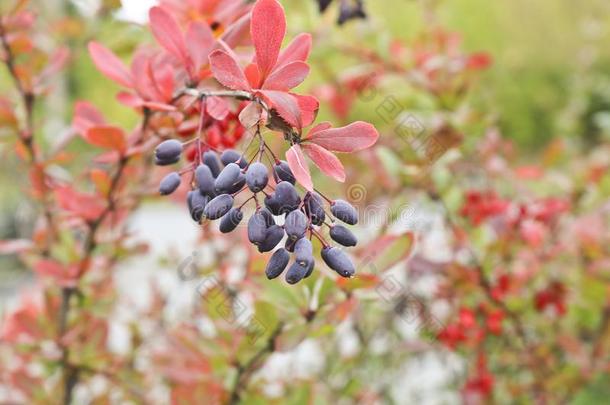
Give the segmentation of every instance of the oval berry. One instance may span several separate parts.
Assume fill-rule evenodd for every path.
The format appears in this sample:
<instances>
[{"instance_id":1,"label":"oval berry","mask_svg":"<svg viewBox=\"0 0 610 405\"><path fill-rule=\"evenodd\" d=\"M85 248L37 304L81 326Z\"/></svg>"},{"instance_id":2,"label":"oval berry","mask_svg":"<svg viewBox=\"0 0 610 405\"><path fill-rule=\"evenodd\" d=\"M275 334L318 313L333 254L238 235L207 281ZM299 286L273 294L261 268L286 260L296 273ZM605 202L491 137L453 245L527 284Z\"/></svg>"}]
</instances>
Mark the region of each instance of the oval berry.
<instances>
[{"instance_id":1,"label":"oval berry","mask_svg":"<svg viewBox=\"0 0 610 405\"><path fill-rule=\"evenodd\" d=\"M159 189L160 195L168 195L172 193L180 186L181 182L181 176L176 172L172 172L164 177L160 183Z\"/></svg>"},{"instance_id":2,"label":"oval berry","mask_svg":"<svg viewBox=\"0 0 610 405\"><path fill-rule=\"evenodd\" d=\"M307 266L303 266L296 262L294 262L287 271L286 276L286 281L290 284L296 284L304 278L308 271L309 267Z\"/></svg>"},{"instance_id":3,"label":"oval berry","mask_svg":"<svg viewBox=\"0 0 610 405\"><path fill-rule=\"evenodd\" d=\"M210 201L206 206L204 210L204 214L208 219L215 220L220 218L226 214L233 206L234 200L232 196L227 194L221 194Z\"/></svg>"},{"instance_id":4,"label":"oval berry","mask_svg":"<svg viewBox=\"0 0 610 405\"><path fill-rule=\"evenodd\" d=\"M205 194L211 196L215 196L216 194L214 185L215 181L214 177L210 169L207 165L201 164L197 167L195 173L195 177L197 185L202 194Z\"/></svg>"},{"instance_id":5,"label":"oval berry","mask_svg":"<svg viewBox=\"0 0 610 405\"><path fill-rule=\"evenodd\" d=\"M285 249L290 252L293 253L295 248L296 242L297 241L294 241L289 238L287 238L284 247Z\"/></svg>"},{"instance_id":6,"label":"oval berry","mask_svg":"<svg viewBox=\"0 0 610 405\"><path fill-rule=\"evenodd\" d=\"M264 218L268 227L269 227L276 224L275 219L273 215L270 210L266 208L263 208L259 211Z\"/></svg>"},{"instance_id":7,"label":"oval berry","mask_svg":"<svg viewBox=\"0 0 610 405\"><path fill-rule=\"evenodd\" d=\"M350 204L347 201L339 199L334 201L331 205L331 211L334 216L338 219L350 225L355 225L358 221L358 215L356 209Z\"/></svg>"},{"instance_id":8,"label":"oval berry","mask_svg":"<svg viewBox=\"0 0 610 405\"><path fill-rule=\"evenodd\" d=\"M263 253L268 252L274 249L280 242L284 236L284 230L281 226L277 225L273 225L266 229L266 235L264 240L258 247L259 252Z\"/></svg>"},{"instance_id":9,"label":"oval berry","mask_svg":"<svg viewBox=\"0 0 610 405\"><path fill-rule=\"evenodd\" d=\"M268 181L268 169L263 163L259 162L255 162L249 166L246 172L246 181L248 186L251 191L255 193L259 192L264 189L267 185Z\"/></svg>"},{"instance_id":10,"label":"oval berry","mask_svg":"<svg viewBox=\"0 0 610 405\"><path fill-rule=\"evenodd\" d=\"M197 190L191 190L187 195L187 203L191 217L196 222L200 222L203 214L206 207L209 202L209 197L203 195Z\"/></svg>"},{"instance_id":11,"label":"oval berry","mask_svg":"<svg viewBox=\"0 0 610 405\"><path fill-rule=\"evenodd\" d=\"M269 209L269 211L275 215L280 215L280 209L281 207L279 202L275 197L275 193L268 195L264 198L264 202L265 206Z\"/></svg>"},{"instance_id":12,"label":"oval berry","mask_svg":"<svg viewBox=\"0 0 610 405\"><path fill-rule=\"evenodd\" d=\"M256 245L258 245L264 242L266 237L267 226L267 222L263 214L259 210L254 214L251 217L248 222L248 237L250 242Z\"/></svg>"},{"instance_id":13,"label":"oval berry","mask_svg":"<svg viewBox=\"0 0 610 405\"><path fill-rule=\"evenodd\" d=\"M296 183L296 179L293 174L287 162L282 160L274 165L274 171L277 177L282 181L286 181L294 185Z\"/></svg>"},{"instance_id":14,"label":"oval berry","mask_svg":"<svg viewBox=\"0 0 610 405\"><path fill-rule=\"evenodd\" d=\"M240 153L235 150L231 149L226 149L221 155L220 160L225 166L231 163L237 163L242 169L247 166L247 162L241 153Z\"/></svg>"},{"instance_id":15,"label":"oval berry","mask_svg":"<svg viewBox=\"0 0 610 405\"><path fill-rule=\"evenodd\" d=\"M314 263L313 253L313 249L311 241L305 238L302 238L297 241L295 245L294 251L295 255L295 259L301 266L308 267L310 263Z\"/></svg>"},{"instance_id":16,"label":"oval berry","mask_svg":"<svg viewBox=\"0 0 610 405\"><path fill-rule=\"evenodd\" d=\"M179 141L174 139L170 139L162 142L155 148L155 157L158 161L167 162L171 161L175 162L179 160L183 149L182 143Z\"/></svg>"},{"instance_id":17,"label":"oval berry","mask_svg":"<svg viewBox=\"0 0 610 405\"><path fill-rule=\"evenodd\" d=\"M329 267L335 271L340 275L347 278L352 277L355 273L355 268L353 264L347 255L340 249L336 247L324 247L321 253L321 256L324 261Z\"/></svg>"},{"instance_id":18,"label":"oval berry","mask_svg":"<svg viewBox=\"0 0 610 405\"><path fill-rule=\"evenodd\" d=\"M290 182L286 181L281 181L283 182L278 183L275 189L274 198L279 206L279 214L288 213L295 210L299 207L301 200L294 186Z\"/></svg>"},{"instance_id":19,"label":"oval berry","mask_svg":"<svg viewBox=\"0 0 610 405\"><path fill-rule=\"evenodd\" d=\"M344 246L348 247L357 246L357 239L355 235L351 231L345 227L341 225L334 225L330 230L329 234L332 239L336 242Z\"/></svg>"},{"instance_id":20,"label":"oval berry","mask_svg":"<svg viewBox=\"0 0 610 405\"><path fill-rule=\"evenodd\" d=\"M215 178L219 175L221 170L218 158L218 156L215 152L211 151L208 151L203 154L202 160L203 164L207 165L210 169L212 173L214 178Z\"/></svg>"},{"instance_id":21,"label":"oval berry","mask_svg":"<svg viewBox=\"0 0 610 405\"><path fill-rule=\"evenodd\" d=\"M219 193L227 193L235 184L238 180L241 170L239 166L235 163L231 163L222 170L218 176L215 181L215 191Z\"/></svg>"},{"instance_id":22,"label":"oval berry","mask_svg":"<svg viewBox=\"0 0 610 405\"><path fill-rule=\"evenodd\" d=\"M286 217L284 226L286 233L290 239L295 240L303 238L307 229L307 218L303 211L295 210L290 212Z\"/></svg>"},{"instance_id":23,"label":"oval berry","mask_svg":"<svg viewBox=\"0 0 610 405\"><path fill-rule=\"evenodd\" d=\"M155 165L160 166L166 166L171 165L176 163L180 160L180 156L179 156L174 159L168 160L160 159L156 157L155 158Z\"/></svg>"},{"instance_id":24,"label":"oval berry","mask_svg":"<svg viewBox=\"0 0 610 405\"><path fill-rule=\"evenodd\" d=\"M280 248L272 255L265 269L265 273L268 279L272 279L276 278L282 274L288 264L290 257L289 253L284 249Z\"/></svg>"},{"instance_id":25,"label":"oval berry","mask_svg":"<svg viewBox=\"0 0 610 405\"><path fill-rule=\"evenodd\" d=\"M308 192L304 198L305 204L304 203L305 210L308 216L311 220L312 224L320 226L324 223L326 216L324 208L324 204L321 197L315 193Z\"/></svg>"},{"instance_id":26,"label":"oval berry","mask_svg":"<svg viewBox=\"0 0 610 405\"><path fill-rule=\"evenodd\" d=\"M237 226L239 225L243 218L243 212L238 208L232 208L228 213L223 216L220 223L219 230L223 233L229 233L236 229Z\"/></svg>"},{"instance_id":27,"label":"oval berry","mask_svg":"<svg viewBox=\"0 0 610 405\"><path fill-rule=\"evenodd\" d=\"M242 189L246 183L245 175L244 174L240 172L236 181L235 182L227 192L231 194L234 194L242 190Z\"/></svg>"},{"instance_id":28,"label":"oval berry","mask_svg":"<svg viewBox=\"0 0 610 405\"><path fill-rule=\"evenodd\" d=\"M313 260L312 260L308 267L307 271L304 277L304 279L308 278L312 273L314 269L315 265L315 261Z\"/></svg>"}]
</instances>

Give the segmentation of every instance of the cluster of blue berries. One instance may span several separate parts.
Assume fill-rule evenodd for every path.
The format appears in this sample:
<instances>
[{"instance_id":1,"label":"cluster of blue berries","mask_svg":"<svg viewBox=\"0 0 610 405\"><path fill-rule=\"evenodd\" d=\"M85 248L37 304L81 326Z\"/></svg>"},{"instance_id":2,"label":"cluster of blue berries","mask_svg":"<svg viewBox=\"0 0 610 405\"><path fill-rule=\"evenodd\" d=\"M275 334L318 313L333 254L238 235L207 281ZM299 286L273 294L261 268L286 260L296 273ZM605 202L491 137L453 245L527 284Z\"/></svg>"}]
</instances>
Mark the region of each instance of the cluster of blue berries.
<instances>
[{"instance_id":1,"label":"cluster of blue berries","mask_svg":"<svg viewBox=\"0 0 610 405\"><path fill-rule=\"evenodd\" d=\"M256 246L261 253L274 251L267 265L266 274L269 279L277 278L287 269L285 278L288 283L295 284L311 275L315 266L311 239L316 237L322 244L321 257L328 266L343 277L352 277L355 273L355 268L351 260L341 248L331 246L320 232L321 227L328 226L331 240L345 247L357 246L357 238L346 226L336 223L335 219L349 225L354 225L359 221L356 209L345 200L330 200L315 192L306 192L301 196L295 187L296 180L286 161L276 159L271 170L259 160L248 162L242 154L234 150L226 150L220 154L210 150L198 154L196 163L182 172L173 172L164 177L159 186L160 195L169 195L179 187L185 174L192 173L191 190L187 195L187 205L192 219L199 223L204 220L220 220L219 229L222 233L232 233L244 220L243 206L250 201L254 201L257 208L247 222L247 232L249 241ZM183 149L183 144L176 140L167 140L158 145L155 151L155 163L161 167L179 162ZM249 191L251 196L236 207L235 198L244 191ZM277 224L276 219L284 217L283 224ZM295 259L289 267L291 252ZM285 240L283 247L276 248Z\"/></svg>"}]
</instances>

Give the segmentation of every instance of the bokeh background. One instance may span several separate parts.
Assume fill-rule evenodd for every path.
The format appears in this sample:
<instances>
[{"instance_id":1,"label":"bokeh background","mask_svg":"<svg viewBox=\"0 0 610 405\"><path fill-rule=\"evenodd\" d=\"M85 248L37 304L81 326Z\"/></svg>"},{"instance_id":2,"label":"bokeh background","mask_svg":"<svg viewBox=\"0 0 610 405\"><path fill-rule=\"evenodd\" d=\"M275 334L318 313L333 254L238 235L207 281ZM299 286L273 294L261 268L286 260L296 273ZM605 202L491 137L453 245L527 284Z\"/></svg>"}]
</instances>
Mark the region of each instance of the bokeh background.
<instances>
[{"instance_id":1,"label":"bokeh background","mask_svg":"<svg viewBox=\"0 0 610 405\"><path fill-rule=\"evenodd\" d=\"M335 24L338 10L334 7L321 16L313 0L284 0L288 21L289 36L305 31L313 33L312 73L300 91L321 94L329 80L359 69L360 60L344 50L348 48L372 49L387 54L389 44L397 39L411 44L432 28L440 27L461 36L465 52L486 52L493 63L474 80L460 103L468 105L469 124L464 127L464 153L474 153L492 127L513 143L515 162L524 165L540 164L558 142L584 154L594 154L597 147L610 141L610 2L603 0L572 1L564 0L469 0L451 1L367 0L368 20L351 21L341 27ZM140 118L113 98L119 88L100 75L89 58L85 45L91 38L100 41L127 60L137 45L153 42L147 29L141 25L152 2L139 0L73 1L46 0L36 2L42 42L66 44L72 53L69 64L56 79L52 93L37 110L47 118L40 134L49 144L68 134L75 100L87 99L100 108L109 119L126 127L134 126ZM149 244L149 254L136 257L121 265L117 277L118 292L144 307L151 298L150 280L156 280L167 295L169 316L178 319L189 306L194 285L181 281L176 268L192 255L199 231L190 221L182 205L151 198L132 218L130 225L136 238ZM454 383L463 368L462 360L452 355L425 354L397 368L399 375L391 386L395 403L454 403L459 401L459 384ZM16 239L31 234L34 209L24 196L24 175L0 127L0 239ZM439 105L427 95L403 82L390 80L373 100L357 98L347 117L338 118L324 103L319 118L334 121L366 120L381 125L376 109L387 95L398 98L411 114L425 123L439 111ZM14 257L1 256L0 261L0 315L9 311L16 305L19 292L33 283L33 275ZM423 235L418 249L433 260L440 261L450 256L444 231L435 212L422 208L406 221L417 220ZM299 364L304 378L321 370L325 353L310 341L275 359L267 372L268 381L290 368L292 363ZM607 379L601 379L578 395L574 404L606 403L608 392ZM71 142L68 150L78 156L71 165L88 165L94 153L82 142ZM118 326L111 331L110 343L120 351L125 339L125 329ZM423 280L415 288L424 295L435 289L435 280ZM9 94L10 82L5 70L0 68L0 92ZM389 167L402 158L384 149L382 155ZM354 336L347 334L344 350L349 353ZM610 181L600 184L601 196L607 195ZM353 169L352 174L365 173L367 168ZM365 187L364 192L372 194L377 191ZM319 179L327 188L333 183Z\"/></svg>"}]
</instances>

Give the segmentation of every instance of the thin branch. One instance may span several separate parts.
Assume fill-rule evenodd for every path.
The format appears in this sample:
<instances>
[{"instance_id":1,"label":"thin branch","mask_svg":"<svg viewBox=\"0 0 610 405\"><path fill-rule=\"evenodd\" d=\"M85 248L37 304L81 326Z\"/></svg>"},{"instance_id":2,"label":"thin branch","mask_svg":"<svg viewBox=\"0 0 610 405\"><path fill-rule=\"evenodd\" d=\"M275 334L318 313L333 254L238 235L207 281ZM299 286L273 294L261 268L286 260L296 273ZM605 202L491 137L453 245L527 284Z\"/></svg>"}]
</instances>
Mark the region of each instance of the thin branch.
<instances>
[{"instance_id":1,"label":"thin branch","mask_svg":"<svg viewBox=\"0 0 610 405\"><path fill-rule=\"evenodd\" d=\"M14 84L20 96L24 108L25 124L25 128L18 131L18 137L26 148L28 152L29 162L33 169L39 171L43 178L42 185L42 205L44 216L49 228L50 232L47 237L46 246L42 254L46 256L49 254L49 247L52 237L57 234L54 224L52 210L47 197L48 193L44 179L45 173L41 165L42 159L34 143L34 107L36 99L35 95L23 85L17 71L14 54L7 39L7 34L0 17L0 44L5 55L4 63Z\"/></svg>"},{"instance_id":2,"label":"thin branch","mask_svg":"<svg viewBox=\"0 0 610 405\"><path fill-rule=\"evenodd\" d=\"M126 168L130 160L129 156L122 156L119 161L118 166L112 178L106 200L106 209L93 221L88 223L89 228L86 239L83 245L83 255L78 272L78 278L82 277L87 270L94 252L97 246L97 234L101 226L109 214L113 212L116 206L115 195ZM78 382L80 370L69 363L69 347L62 345L61 340L67 329L68 320L71 308L70 304L71 298L77 290L71 287L66 287L62 289L62 298L59 317L59 335L62 352L61 362L64 367L64 390L63 405L69 405L71 402L73 389ZM148 124L151 115L151 111L145 110L141 130L139 143L143 142Z\"/></svg>"},{"instance_id":3,"label":"thin branch","mask_svg":"<svg viewBox=\"0 0 610 405\"><path fill-rule=\"evenodd\" d=\"M252 373L259 369L260 365L259 364L262 359L269 354L275 352L275 342L282 332L284 324L280 322L276 328L268 338L265 345L247 362L244 364L239 364L237 367L237 375L234 382L229 400L227 404L230 405L235 405L239 403L241 396L243 390L247 388Z\"/></svg>"}]
</instances>

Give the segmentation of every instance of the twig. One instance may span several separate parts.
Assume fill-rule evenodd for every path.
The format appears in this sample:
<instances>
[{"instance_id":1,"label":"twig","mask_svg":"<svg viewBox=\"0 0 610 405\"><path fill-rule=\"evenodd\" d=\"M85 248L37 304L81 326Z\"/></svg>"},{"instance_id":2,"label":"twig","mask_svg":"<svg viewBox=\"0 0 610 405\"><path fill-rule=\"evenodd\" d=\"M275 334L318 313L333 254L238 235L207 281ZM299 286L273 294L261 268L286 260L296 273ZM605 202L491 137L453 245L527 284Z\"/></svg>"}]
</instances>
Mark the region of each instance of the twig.
<instances>
[{"instance_id":1,"label":"twig","mask_svg":"<svg viewBox=\"0 0 610 405\"><path fill-rule=\"evenodd\" d=\"M239 403L242 391L248 386L249 379L253 372L257 370L259 366L259 362L267 355L275 351L275 342L281 333L284 325L280 322L276 328L269 337L266 343L249 361L244 364L239 364L237 367L237 375L234 382L229 400L227 404L230 405L235 405Z\"/></svg>"},{"instance_id":2,"label":"twig","mask_svg":"<svg viewBox=\"0 0 610 405\"><path fill-rule=\"evenodd\" d=\"M20 96L24 108L25 124L25 128L18 131L18 137L26 148L28 152L28 160L33 169L39 172L43 178L42 185L42 205L44 216L50 232L46 240L46 246L43 252L43 256L48 256L50 243L53 236L57 234L54 224L52 212L50 205L47 198L48 192L44 179L45 173L41 165L42 159L34 143L34 106L36 99L34 94L24 86L19 77L15 64L15 56L6 37L7 34L0 17L0 43L5 54L5 58L4 62L11 78Z\"/></svg>"},{"instance_id":3,"label":"twig","mask_svg":"<svg viewBox=\"0 0 610 405\"><path fill-rule=\"evenodd\" d=\"M82 277L87 270L92 256L97 246L97 234L104 221L110 213L112 213L116 205L115 195L125 170L130 160L128 156L122 156L119 161L117 169L112 178L106 200L106 207L102 213L93 221L88 223L89 228L86 239L83 245L83 255L78 272L78 278ZM69 364L69 348L61 343L61 339L67 330L67 325L71 307L70 302L72 297L77 290L72 287L64 287L62 290L62 298L59 317L59 335L62 352L61 362L64 367L64 390L63 405L69 405L71 402L73 389L78 382L79 372L78 368ZM141 129L140 142L144 140L146 131L151 114L149 110L145 110Z\"/></svg>"}]
</instances>

